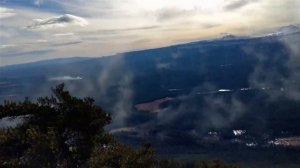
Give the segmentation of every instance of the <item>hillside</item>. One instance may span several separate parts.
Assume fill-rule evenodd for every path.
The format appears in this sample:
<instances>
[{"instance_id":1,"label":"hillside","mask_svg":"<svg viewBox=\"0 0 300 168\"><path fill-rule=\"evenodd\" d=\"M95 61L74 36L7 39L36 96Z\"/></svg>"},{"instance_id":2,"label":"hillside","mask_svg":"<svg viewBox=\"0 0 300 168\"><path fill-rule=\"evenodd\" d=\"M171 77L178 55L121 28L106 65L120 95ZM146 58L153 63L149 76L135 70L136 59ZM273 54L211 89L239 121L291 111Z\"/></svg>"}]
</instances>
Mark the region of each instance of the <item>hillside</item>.
<instances>
[{"instance_id":1,"label":"hillside","mask_svg":"<svg viewBox=\"0 0 300 168\"><path fill-rule=\"evenodd\" d=\"M299 65L300 32L294 32L257 37L235 38L201 41L160 48L124 53L109 57L97 58L69 58L71 59L45 61L22 65L0 67L0 99L20 100L29 95L32 98L43 95L48 95L49 88L63 81L72 94L80 97L89 96L95 98L99 104L112 113L113 123L106 128L125 142L134 145L147 138L155 144L161 153L176 153L177 148L184 153L202 152L212 148L215 154L237 147L242 151L253 150L257 152L266 150L266 155L272 153L273 148L281 148L279 143L271 143L287 138L300 136L300 112L299 94L300 88ZM299 163L300 158L294 154L299 152L293 146L291 151L285 151L285 147L279 156L290 155L289 159L282 161L287 163L291 161ZM233 132L239 129L242 134L237 135ZM167 97L169 97L168 101L160 101ZM142 104L145 108L135 108ZM220 145L217 150L213 145ZM217 156L209 153L209 157ZM224 153L217 155L223 157Z\"/></svg>"}]
</instances>

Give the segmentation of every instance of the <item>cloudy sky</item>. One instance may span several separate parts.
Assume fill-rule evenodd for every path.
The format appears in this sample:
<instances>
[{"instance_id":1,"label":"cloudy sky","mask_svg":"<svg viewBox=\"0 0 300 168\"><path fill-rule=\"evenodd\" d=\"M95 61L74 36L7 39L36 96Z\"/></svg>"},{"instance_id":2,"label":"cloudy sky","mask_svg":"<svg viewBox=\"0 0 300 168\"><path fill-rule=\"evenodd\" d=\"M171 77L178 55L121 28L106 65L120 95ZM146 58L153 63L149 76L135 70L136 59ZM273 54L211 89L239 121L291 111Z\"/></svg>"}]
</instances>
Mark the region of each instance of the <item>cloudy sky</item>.
<instances>
[{"instance_id":1,"label":"cloudy sky","mask_svg":"<svg viewBox=\"0 0 300 168\"><path fill-rule=\"evenodd\" d=\"M218 38L223 33L228 33L240 35L253 35L266 32L281 26L300 23L300 0L0 0L0 66L62 57L87 56L91 57L102 56L127 51L158 47L184 42L205 39Z\"/></svg>"}]
</instances>

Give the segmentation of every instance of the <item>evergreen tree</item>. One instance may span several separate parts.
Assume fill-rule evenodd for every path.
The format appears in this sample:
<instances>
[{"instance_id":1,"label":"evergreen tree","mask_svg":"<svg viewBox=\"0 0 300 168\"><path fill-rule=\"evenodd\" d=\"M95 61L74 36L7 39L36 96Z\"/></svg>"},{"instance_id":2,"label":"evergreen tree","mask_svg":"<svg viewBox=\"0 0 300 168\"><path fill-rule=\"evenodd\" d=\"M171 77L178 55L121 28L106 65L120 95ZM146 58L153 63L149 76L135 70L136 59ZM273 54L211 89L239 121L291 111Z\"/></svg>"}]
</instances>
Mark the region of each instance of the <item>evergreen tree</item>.
<instances>
[{"instance_id":1,"label":"evergreen tree","mask_svg":"<svg viewBox=\"0 0 300 168\"><path fill-rule=\"evenodd\" d=\"M0 118L9 117L20 117L24 119L23 123L14 128L1 129L0 134L0 160L2 165L26 167L78 167L85 164L95 146L100 144L104 145L108 143L111 137L104 131L104 126L110 123L111 119L110 115L94 104L94 100L90 98L79 99L71 96L68 91L64 91L64 86L63 83L52 90L55 96L39 98L35 104L27 99L25 101L18 103L5 101L3 105L0 105Z\"/></svg>"}]
</instances>

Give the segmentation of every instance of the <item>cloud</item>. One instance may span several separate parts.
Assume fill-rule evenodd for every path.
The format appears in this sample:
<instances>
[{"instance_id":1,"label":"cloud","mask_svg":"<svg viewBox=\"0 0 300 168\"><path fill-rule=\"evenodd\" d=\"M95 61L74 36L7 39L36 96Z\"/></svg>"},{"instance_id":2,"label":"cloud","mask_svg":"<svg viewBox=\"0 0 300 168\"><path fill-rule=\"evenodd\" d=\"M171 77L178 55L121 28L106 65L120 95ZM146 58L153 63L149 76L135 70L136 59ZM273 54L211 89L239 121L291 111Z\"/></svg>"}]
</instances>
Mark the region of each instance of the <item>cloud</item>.
<instances>
[{"instance_id":1,"label":"cloud","mask_svg":"<svg viewBox=\"0 0 300 168\"><path fill-rule=\"evenodd\" d=\"M189 9L190 10L185 9L171 8L165 8L157 10L157 20L160 21L167 21L176 19L185 17L189 17L194 15L198 13L199 12L197 8Z\"/></svg>"},{"instance_id":2,"label":"cloud","mask_svg":"<svg viewBox=\"0 0 300 168\"><path fill-rule=\"evenodd\" d=\"M44 3L44 0L35 0L34 3L34 5L39 6Z\"/></svg>"},{"instance_id":3,"label":"cloud","mask_svg":"<svg viewBox=\"0 0 300 168\"><path fill-rule=\"evenodd\" d=\"M13 9L6 8L4 7L0 7L0 19L8 18L13 16L17 14L16 13L15 14Z\"/></svg>"},{"instance_id":4,"label":"cloud","mask_svg":"<svg viewBox=\"0 0 300 168\"><path fill-rule=\"evenodd\" d=\"M54 34L54 36L74 36L74 33L56 33L58 34Z\"/></svg>"},{"instance_id":5,"label":"cloud","mask_svg":"<svg viewBox=\"0 0 300 168\"><path fill-rule=\"evenodd\" d=\"M109 111L113 111L113 118L114 122L109 127L109 129L122 127L126 124L126 120L130 114L133 103L133 96L134 94L132 88L132 84L133 76L131 72L125 63L124 57L118 56L114 56L116 57L110 59L107 63L105 67L100 71L98 79L98 94L102 97L114 97L112 101L107 104L111 104ZM114 90L114 95L112 95L112 90Z\"/></svg>"},{"instance_id":6,"label":"cloud","mask_svg":"<svg viewBox=\"0 0 300 168\"><path fill-rule=\"evenodd\" d=\"M245 114L246 110L245 104L242 102L237 98L233 96L228 99L229 98L217 97L209 96L204 99L204 101L207 106L203 107L202 112L205 119L201 125L200 128L205 130L207 128L217 128L215 129L225 128L229 126L236 121Z\"/></svg>"},{"instance_id":7,"label":"cloud","mask_svg":"<svg viewBox=\"0 0 300 168\"><path fill-rule=\"evenodd\" d=\"M283 97L289 100L298 101L300 100L300 89L299 85L300 81L299 68L298 62L300 61L300 48L299 33L288 34L290 35L278 36L271 36L274 38L272 42L273 46L268 46L271 48L276 46L276 52L272 51L271 55L267 48L267 47L258 49L258 47L254 48L250 46L243 47L244 52L252 57L256 62L252 73L248 76L249 84L249 88L258 88L264 91L267 96L266 101L273 102L282 99ZM282 28L277 29L282 31Z\"/></svg>"},{"instance_id":8,"label":"cloud","mask_svg":"<svg viewBox=\"0 0 300 168\"><path fill-rule=\"evenodd\" d=\"M57 47L61 46L65 46L74 45L82 43L82 41L69 41L71 42L57 43L51 45L53 46L57 46Z\"/></svg>"},{"instance_id":9,"label":"cloud","mask_svg":"<svg viewBox=\"0 0 300 168\"><path fill-rule=\"evenodd\" d=\"M1 46L0 44L0 49L1 49L17 46L14 44L2 44Z\"/></svg>"},{"instance_id":10,"label":"cloud","mask_svg":"<svg viewBox=\"0 0 300 168\"><path fill-rule=\"evenodd\" d=\"M74 25L83 27L88 25L88 22L83 18L69 14L63 14L65 15L60 15L60 16L43 19L35 19L33 23L30 25L26 27L29 29L45 29L62 27L66 27L70 25Z\"/></svg>"},{"instance_id":11,"label":"cloud","mask_svg":"<svg viewBox=\"0 0 300 168\"><path fill-rule=\"evenodd\" d=\"M129 27L113 29L103 29L101 28L96 30L84 32L80 32L79 36L80 35L86 36L90 36L90 35L94 37L97 35L107 35L111 36L112 35L128 33L142 31L147 31L147 30L151 31L156 30L160 28L159 26L143 26L139 27ZM57 36L56 34L55 36Z\"/></svg>"},{"instance_id":12,"label":"cloud","mask_svg":"<svg viewBox=\"0 0 300 168\"><path fill-rule=\"evenodd\" d=\"M52 77L47 80L50 81L71 81L78 80L82 80L83 78L78 76L74 77L70 76L59 76L57 77Z\"/></svg>"},{"instance_id":13,"label":"cloud","mask_svg":"<svg viewBox=\"0 0 300 168\"><path fill-rule=\"evenodd\" d=\"M231 10L235 10L243 7L249 4L258 1L256 0L233 0L235 1L230 1L230 4L229 2L226 6L225 4L224 10L230 11Z\"/></svg>"},{"instance_id":14,"label":"cloud","mask_svg":"<svg viewBox=\"0 0 300 168\"><path fill-rule=\"evenodd\" d=\"M24 56L30 56L43 55L47 53L53 52L55 50L51 49L45 49L41 50L28 51L20 52L12 52L2 53L0 54L0 58L3 57L1 58L5 57L9 57Z\"/></svg>"},{"instance_id":15,"label":"cloud","mask_svg":"<svg viewBox=\"0 0 300 168\"><path fill-rule=\"evenodd\" d=\"M226 93L213 93L200 96L197 95L200 90L204 89L207 94L211 90L216 90L216 86L209 84L203 84L205 85L197 87L187 95L179 96L174 99L170 106L164 109L159 113L157 113L157 117L156 126L158 126L157 131L166 134L173 132L180 131L188 132L194 130L200 134L204 134L211 130L221 130L229 127L245 114L247 113L247 107L245 103L239 100L236 94L231 94L231 96L226 96L225 97ZM163 129L160 128L162 125Z\"/></svg>"}]
</instances>

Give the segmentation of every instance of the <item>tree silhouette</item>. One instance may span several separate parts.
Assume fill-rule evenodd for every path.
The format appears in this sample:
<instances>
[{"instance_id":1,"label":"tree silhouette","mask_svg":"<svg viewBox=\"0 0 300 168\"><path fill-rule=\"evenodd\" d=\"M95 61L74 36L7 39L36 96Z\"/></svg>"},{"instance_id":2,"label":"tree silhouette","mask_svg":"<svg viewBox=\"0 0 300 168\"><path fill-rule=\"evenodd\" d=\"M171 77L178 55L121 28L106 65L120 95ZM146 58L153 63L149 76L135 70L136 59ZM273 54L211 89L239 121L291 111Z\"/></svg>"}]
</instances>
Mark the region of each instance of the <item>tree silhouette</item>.
<instances>
[{"instance_id":1,"label":"tree silhouette","mask_svg":"<svg viewBox=\"0 0 300 168\"><path fill-rule=\"evenodd\" d=\"M109 142L110 136L104 132L104 126L110 123L111 119L110 115L94 104L94 100L90 98L85 98L81 99L71 96L69 92L64 90L64 83L52 89L54 96L38 98L36 104L26 99L22 102L18 103L5 101L3 105L0 105L0 118L9 117L20 117L24 119L23 123L15 128L10 128L2 129L0 133L0 161L6 165L25 166L31 167L42 166L56 167L58 166L77 167L83 165L96 145L104 145Z\"/></svg>"}]
</instances>

